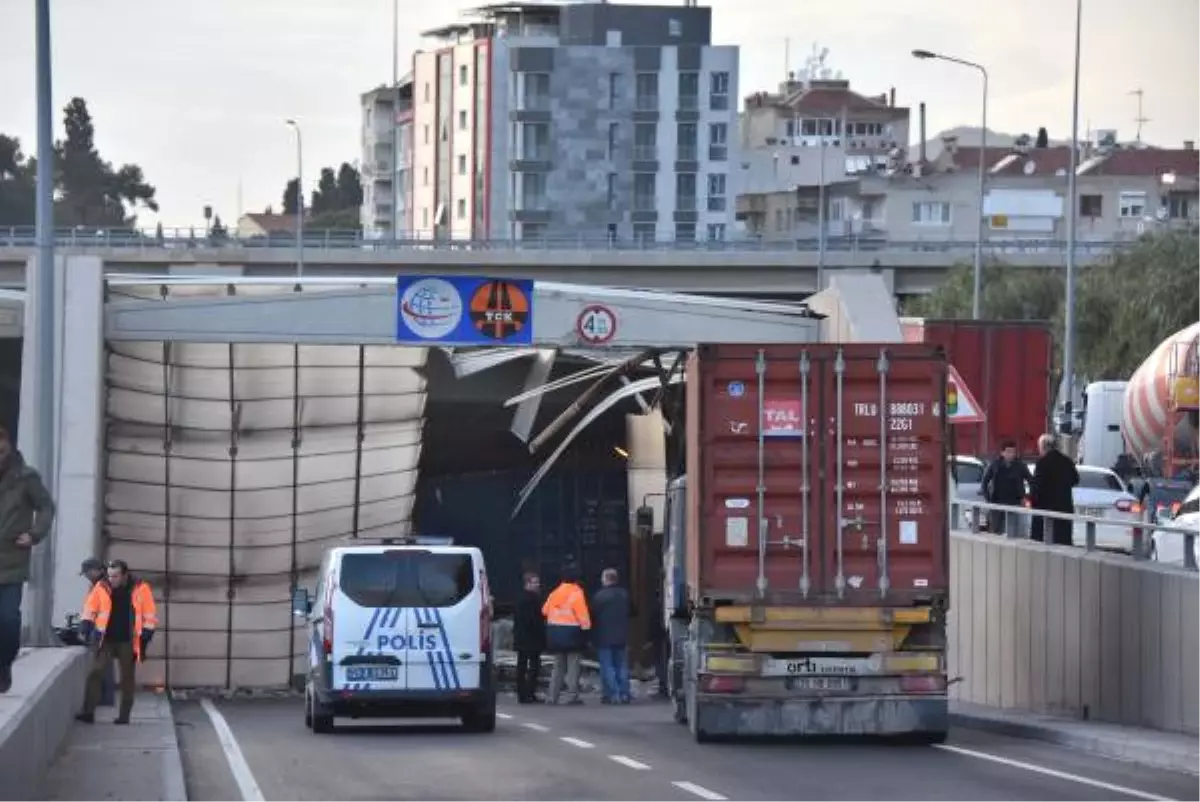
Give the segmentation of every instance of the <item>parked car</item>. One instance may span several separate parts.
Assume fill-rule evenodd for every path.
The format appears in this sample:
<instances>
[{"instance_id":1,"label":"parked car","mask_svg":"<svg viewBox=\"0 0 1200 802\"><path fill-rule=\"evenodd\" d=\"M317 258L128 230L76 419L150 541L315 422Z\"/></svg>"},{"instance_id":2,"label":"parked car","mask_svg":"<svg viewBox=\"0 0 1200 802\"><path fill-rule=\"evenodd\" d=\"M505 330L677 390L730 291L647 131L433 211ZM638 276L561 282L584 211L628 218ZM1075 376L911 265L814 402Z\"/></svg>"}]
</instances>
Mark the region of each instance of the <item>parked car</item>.
<instances>
[{"instance_id":1,"label":"parked car","mask_svg":"<svg viewBox=\"0 0 1200 802\"><path fill-rule=\"evenodd\" d=\"M1185 553L1185 536L1174 532L1155 531L1151 538L1151 559L1163 563L1183 565ZM1173 515L1166 514L1157 522L1167 525L1200 531L1200 486L1195 486L1187 495ZM1195 538L1193 542L1194 558L1200 558L1200 538Z\"/></svg>"},{"instance_id":2,"label":"parked car","mask_svg":"<svg viewBox=\"0 0 1200 802\"><path fill-rule=\"evenodd\" d=\"M980 493L982 476L986 467L983 461L974 457L962 455L954 455L948 458L952 491L952 498L967 501L982 501ZM951 522L951 526L969 530L974 511L971 507L960 506L959 520Z\"/></svg>"}]
</instances>

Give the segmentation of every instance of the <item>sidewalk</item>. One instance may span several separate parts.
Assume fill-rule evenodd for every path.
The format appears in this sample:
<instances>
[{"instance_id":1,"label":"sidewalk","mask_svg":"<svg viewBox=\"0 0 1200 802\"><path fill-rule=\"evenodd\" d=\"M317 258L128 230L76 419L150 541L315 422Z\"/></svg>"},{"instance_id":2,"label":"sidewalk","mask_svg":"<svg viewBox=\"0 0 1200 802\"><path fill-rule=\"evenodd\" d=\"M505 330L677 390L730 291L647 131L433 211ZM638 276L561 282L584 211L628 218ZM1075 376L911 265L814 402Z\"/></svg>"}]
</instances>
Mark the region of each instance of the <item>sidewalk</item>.
<instances>
[{"instance_id":1,"label":"sidewalk","mask_svg":"<svg viewBox=\"0 0 1200 802\"><path fill-rule=\"evenodd\" d=\"M144 692L138 694L129 726L116 726L111 723L117 712L113 707L99 707L94 726L75 722L55 761L46 775L43 798L47 800L111 800L185 802L187 798L173 716L167 696Z\"/></svg>"},{"instance_id":2,"label":"sidewalk","mask_svg":"<svg viewBox=\"0 0 1200 802\"><path fill-rule=\"evenodd\" d=\"M1067 719L1021 711L999 709L967 703L951 702L951 725L994 732L1015 737L1045 741L1114 759L1135 763L1154 768L1196 775L1200 772L1200 741L1196 736L1099 722Z\"/></svg>"}]
</instances>

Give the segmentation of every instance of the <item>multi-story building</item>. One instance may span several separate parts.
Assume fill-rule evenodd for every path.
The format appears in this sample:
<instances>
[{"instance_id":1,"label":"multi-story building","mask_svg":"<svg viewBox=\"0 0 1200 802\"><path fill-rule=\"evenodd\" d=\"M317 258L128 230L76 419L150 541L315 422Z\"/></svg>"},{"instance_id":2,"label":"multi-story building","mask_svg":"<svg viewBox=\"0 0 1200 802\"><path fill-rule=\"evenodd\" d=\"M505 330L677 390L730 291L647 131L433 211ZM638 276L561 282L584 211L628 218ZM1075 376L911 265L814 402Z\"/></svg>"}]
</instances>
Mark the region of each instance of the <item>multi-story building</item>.
<instances>
[{"instance_id":1,"label":"multi-story building","mask_svg":"<svg viewBox=\"0 0 1200 802\"><path fill-rule=\"evenodd\" d=\"M648 6L592 2L563 4L521 3L485 7L466 20L424 34L433 46L414 55L407 229L417 237L544 239L571 237L603 240L724 238L733 223L737 155L738 48L711 45L711 9L692 5Z\"/></svg>"},{"instance_id":2,"label":"multi-story building","mask_svg":"<svg viewBox=\"0 0 1200 802\"><path fill-rule=\"evenodd\" d=\"M363 230L369 236L406 236L411 228L408 204L411 199L411 135L413 111L411 75L394 86L381 86L362 95L362 166L363 198L360 219Z\"/></svg>"}]
</instances>

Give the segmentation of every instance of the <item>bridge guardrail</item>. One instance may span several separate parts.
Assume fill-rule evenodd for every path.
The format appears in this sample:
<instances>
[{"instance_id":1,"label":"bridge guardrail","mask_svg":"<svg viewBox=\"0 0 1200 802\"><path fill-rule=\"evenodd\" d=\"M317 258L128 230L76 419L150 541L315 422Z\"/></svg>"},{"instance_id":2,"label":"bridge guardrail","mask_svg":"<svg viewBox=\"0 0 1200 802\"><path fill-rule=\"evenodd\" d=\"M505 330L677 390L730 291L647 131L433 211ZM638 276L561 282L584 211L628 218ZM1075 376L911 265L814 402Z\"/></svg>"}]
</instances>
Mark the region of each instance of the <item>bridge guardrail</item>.
<instances>
[{"instance_id":1,"label":"bridge guardrail","mask_svg":"<svg viewBox=\"0 0 1200 802\"><path fill-rule=\"evenodd\" d=\"M306 232L303 239L304 248L317 250L358 249L373 251L417 250L504 251L546 250L578 250L652 252L817 252L821 245L816 238L777 240L747 238L724 241L672 242L625 240L586 236L518 240L498 238L463 240L418 236L375 239L358 230L332 230ZM56 244L63 247L121 249L283 249L297 247L296 235L286 233L241 237L231 233L214 237L201 228L165 228L162 233L130 229L75 229L56 230ZM825 251L863 253L897 251L969 254L974 248L974 240L897 240L875 237L852 236L826 238ZM1066 241L1051 239L995 239L984 243L984 250L992 255L1058 253L1065 251ZM36 247L36 230L30 227L0 228L0 247ZM1131 243L1127 241L1077 241L1076 253L1093 256L1103 255Z\"/></svg>"},{"instance_id":2,"label":"bridge guardrail","mask_svg":"<svg viewBox=\"0 0 1200 802\"><path fill-rule=\"evenodd\" d=\"M961 513L966 508L974 511L969 520L969 529L974 533L980 532L980 510L1005 513L1005 532L995 534L1012 539L1030 539L1031 526L1024 525L1027 521L1031 523L1035 517L1069 521L1073 524L1083 523L1085 529L1084 550L1112 552L1097 546L1097 527L1122 527L1130 530L1131 556L1134 560L1145 561L1152 557L1147 536L1158 531L1183 538L1183 566L1190 571L1199 570L1196 558L1196 539L1199 534L1195 529L1152 522L1145 519L1111 519L1073 513L1063 513L1022 506L1005 505L963 498L951 498L951 516L952 526L962 519ZM1049 532L1044 536L1049 540Z\"/></svg>"}]
</instances>

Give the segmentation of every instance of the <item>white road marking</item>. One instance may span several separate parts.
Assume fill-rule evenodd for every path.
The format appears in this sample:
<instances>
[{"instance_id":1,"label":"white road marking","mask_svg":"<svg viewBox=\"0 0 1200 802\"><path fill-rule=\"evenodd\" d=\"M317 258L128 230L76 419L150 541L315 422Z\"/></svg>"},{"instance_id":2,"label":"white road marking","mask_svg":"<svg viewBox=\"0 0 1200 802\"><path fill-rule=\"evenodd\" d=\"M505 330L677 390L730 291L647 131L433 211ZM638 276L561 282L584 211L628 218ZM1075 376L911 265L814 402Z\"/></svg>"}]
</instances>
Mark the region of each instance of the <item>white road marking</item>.
<instances>
[{"instance_id":1,"label":"white road marking","mask_svg":"<svg viewBox=\"0 0 1200 802\"><path fill-rule=\"evenodd\" d=\"M513 719L513 715L504 713L496 713L496 717L500 719L507 720Z\"/></svg>"},{"instance_id":2,"label":"white road marking","mask_svg":"<svg viewBox=\"0 0 1200 802\"><path fill-rule=\"evenodd\" d=\"M675 781L671 784L679 788L703 799L713 802L722 802L728 798L694 783L683 781Z\"/></svg>"},{"instance_id":3,"label":"white road marking","mask_svg":"<svg viewBox=\"0 0 1200 802\"><path fill-rule=\"evenodd\" d=\"M1098 789L1153 802L1175 802L1171 798L1162 796L1053 769L988 753L951 745L937 744L936 748L946 751L995 763L1084 785Z\"/></svg>"},{"instance_id":4,"label":"white road marking","mask_svg":"<svg viewBox=\"0 0 1200 802\"><path fill-rule=\"evenodd\" d=\"M533 731L544 733L549 732L549 728L537 723L529 722L525 722L521 725Z\"/></svg>"},{"instance_id":5,"label":"white road marking","mask_svg":"<svg viewBox=\"0 0 1200 802\"><path fill-rule=\"evenodd\" d=\"M609 755L608 757L612 760L618 763L637 770L649 770L650 766L634 759L621 755Z\"/></svg>"},{"instance_id":6,"label":"white road marking","mask_svg":"<svg viewBox=\"0 0 1200 802\"><path fill-rule=\"evenodd\" d=\"M564 742L579 748L588 749L594 748L594 744L583 740L567 736L559 738Z\"/></svg>"},{"instance_id":7,"label":"white road marking","mask_svg":"<svg viewBox=\"0 0 1200 802\"><path fill-rule=\"evenodd\" d=\"M233 733L224 717L209 699L201 699L200 704L210 720L226 758L243 800L247 802L265 802L265 798L253 775L251 770Z\"/></svg>"}]
</instances>

